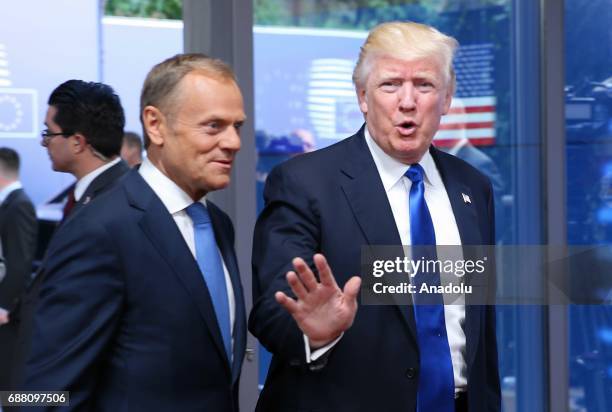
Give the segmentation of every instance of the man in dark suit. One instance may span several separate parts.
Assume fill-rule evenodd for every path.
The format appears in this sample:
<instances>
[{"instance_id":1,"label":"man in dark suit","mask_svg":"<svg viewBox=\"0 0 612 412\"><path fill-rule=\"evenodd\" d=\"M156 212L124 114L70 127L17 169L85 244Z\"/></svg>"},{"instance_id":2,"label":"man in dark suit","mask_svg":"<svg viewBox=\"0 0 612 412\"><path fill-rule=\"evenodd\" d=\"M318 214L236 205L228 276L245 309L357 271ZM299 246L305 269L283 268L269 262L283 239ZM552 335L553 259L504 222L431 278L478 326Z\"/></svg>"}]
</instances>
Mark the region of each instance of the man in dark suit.
<instances>
[{"instance_id":1,"label":"man in dark suit","mask_svg":"<svg viewBox=\"0 0 612 412\"><path fill-rule=\"evenodd\" d=\"M394 22L375 27L364 44L353 77L366 124L355 135L325 149L293 158L273 170L268 177L264 194L266 205L258 220L254 236L253 269L254 306L249 319L249 329L274 356L258 405L258 411L420 411L500 411L500 397L495 330L495 307L462 304L446 305L443 297L434 295L429 303L410 305L358 305L357 297L361 283L361 247L371 245L478 245L494 243L493 195L487 178L465 162L432 148L431 141L451 103L455 80L451 64L457 41L430 27L414 23ZM422 281L420 273L410 282Z\"/></svg>"},{"instance_id":2,"label":"man in dark suit","mask_svg":"<svg viewBox=\"0 0 612 412\"><path fill-rule=\"evenodd\" d=\"M64 203L62 223L90 204L92 200L115 185L130 168L119 158L125 121L124 113L119 97L110 86L101 83L70 80L63 83L53 90L48 100L48 108L45 120L46 129L42 131L41 145L46 148L52 163L53 170L72 174L77 181L67 189ZM16 321L19 325L19 339L13 359L13 383L16 384L22 380L22 374L26 353L30 345L31 323L41 284L45 276L44 259L47 247L56 230L43 223L39 228L40 235L36 260L36 276L20 299L15 311Z\"/></svg>"},{"instance_id":3,"label":"man in dark suit","mask_svg":"<svg viewBox=\"0 0 612 412\"><path fill-rule=\"evenodd\" d=\"M12 318L12 312L31 275L32 265L36 244L36 214L33 204L22 188L19 178L20 158L15 150L8 148L0 148L0 366L0 389L8 390L11 374L11 362L13 357L14 347L17 337L17 324Z\"/></svg>"},{"instance_id":4,"label":"man in dark suit","mask_svg":"<svg viewBox=\"0 0 612 412\"><path fill-rule=\"evenodd\" d=\"M236 257L233 248L234 237L232 224L227 215L205 198L208 192L226 187L229 183L233 160L240 147L239 129L245 119L242 97L231 69L223 62L196 53L173 57L155 66L146 78L141 95L141 112L147 156L140 168L132 170L118 185L69 219L61 226L48 251L39 305L34 321L32 346L26 368L24 390L70 390L70 406L65 410L128 411L175 410L179 411L238 411L238 383L246 342L246 314Z\"/></svg>"},{"instance_id":5,"label":"man in dark suit","mask_svg":"<svg viewBox=\"0 0 612 412\"><path fill-rule=\"evenodd\" d=\"M73 212L88 204L93 198L109 188L129 169L119 156L122 143L125 120L123 109L119 98L110 86L100 83L77 80L69 80L56 88L51 94L48 100L49 105L45 120L46 129L42 132L42 144L47 150L52 163L53 170L72 174L77 179L73 188L68 194L64 210L64 220Z\"/></svg>"}]
</instances>

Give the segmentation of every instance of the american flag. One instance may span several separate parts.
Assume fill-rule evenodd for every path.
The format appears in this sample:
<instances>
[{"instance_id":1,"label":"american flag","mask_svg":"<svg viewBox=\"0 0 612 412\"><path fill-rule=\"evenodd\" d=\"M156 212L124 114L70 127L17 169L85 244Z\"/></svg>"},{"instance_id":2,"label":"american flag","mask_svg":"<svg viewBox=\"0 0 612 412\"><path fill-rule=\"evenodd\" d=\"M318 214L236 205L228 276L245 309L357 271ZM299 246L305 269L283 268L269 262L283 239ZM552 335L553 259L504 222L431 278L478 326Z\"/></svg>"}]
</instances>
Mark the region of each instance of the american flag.
<instances>
[{"instance_id":1,"label":"american flag","mask_svg":"<svg viewBox=\"0 0 612 412\"><path fill-rule=\"evenodd\" d=\"M475 44L462 45L459 49L454 64L457 82L457 90L448 114L442 117L439 130L434 139L435 145L448 148L466 137L475 146L493 145L495 141L496 99L493 88L494 82L494 48L492 43L479 43Z\"/></svg>"},{"instance_id":2,"label":"american flag","mask_svg":"<svg viewBox=\"0 0 612 412\"><path fill-rule=\"evenodd\" d=\"M494 96L481 96L483 97L453 98L452 104L448 114L442 117L439 129L434 138L436 146L447 147L452 146L458 141L464 138L468 138L471 143L476 146L480 146L491 145L495 143L495 120L496 100Z\"/></svg>"}]
</instances>

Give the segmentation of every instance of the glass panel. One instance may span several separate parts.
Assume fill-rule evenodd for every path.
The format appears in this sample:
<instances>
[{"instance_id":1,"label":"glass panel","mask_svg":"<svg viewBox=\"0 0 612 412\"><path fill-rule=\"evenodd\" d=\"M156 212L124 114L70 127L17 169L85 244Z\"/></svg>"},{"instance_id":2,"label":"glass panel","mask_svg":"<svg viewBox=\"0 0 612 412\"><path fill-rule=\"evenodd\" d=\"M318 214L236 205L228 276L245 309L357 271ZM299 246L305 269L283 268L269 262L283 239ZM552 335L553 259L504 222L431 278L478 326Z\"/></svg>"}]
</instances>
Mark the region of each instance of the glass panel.
<instances>
[{"instance_id":1,"label":"glass panel","mask_svg":"<svg viewBox=\"0 0 612 412\"><path fill-rule=\"evenodd\" d=\"M568 245L612 245L612 26L612 3L608 0L565 0L566 104L567 168L567 215ZM570 370L569 403L571 411L595 412L612 410L612 308L608 306L584 306L570 306L569 313L569 366ZM601 257L608 266L612 265L612 253L604 253ZM600 292L610 294L609 289Z\"/></svg>"},{"instance_id":2,"label":"glass panel","mask_svg":"<svg viewBox=\"0 0 612 412\"><path fill-rule=\"evenodd\" d=\"M139 105L140 88L148 71L153 65L183 50L183 26L181 20L104 16L100 15L100 2L96 0L52 3L25 0L3 5L0 15L0 145L15 149L20 155L22 163L20 178L25 190L36 205L39 222L39 244L36 259L40 260L62 214L62 209L67 195L66 188L75 180L71 174L53 172L46 149L40 146L40 131L45 128L43 124L49 95L54 88L68 79L81 79L87 81L100 81L112 86L120 97L126 116L126 131L136 131L140 136ZM130 1L108 1L106 12L149 17L180 18L182 0L167 0L162 2ZM29 28L36 27L37 35L33 36ZM143 44L155 44L155 47L142 47Z\"/></svg>"},{"instance_id":3,"label":"glass panel","mask_svg":"<svg viewBox=\"0 0 612 412\"><path fill-rule=\"evenodd\" d=\"M326 146L353 134L363 122L351 80L352 71L359 49L369 29L381 22L395 20L411 20L429 24L457 38L461 45L455 63L458 86L451 113L443 119L442 126L434 141L437 146L467 160L488 176L493 183L496 201L497 241L501 244L541 244L540 161L540 144L538 122L538 2L515 0L387 1L357 2L364 7L341 1L308 1L256 0L254 33L255 121L258 154L257 179L259 212L263 206L262 189L268 172L277 164L295 155ZM498 334L501 376L505 410L543 410L545 401L543 338L544 323L541 308L525 308L503 307L498 310ZM264 383L269 356L262 348L260 386ZM507 283L513 285L514 279L503 279Z\"/></svg>"}]
</instances>

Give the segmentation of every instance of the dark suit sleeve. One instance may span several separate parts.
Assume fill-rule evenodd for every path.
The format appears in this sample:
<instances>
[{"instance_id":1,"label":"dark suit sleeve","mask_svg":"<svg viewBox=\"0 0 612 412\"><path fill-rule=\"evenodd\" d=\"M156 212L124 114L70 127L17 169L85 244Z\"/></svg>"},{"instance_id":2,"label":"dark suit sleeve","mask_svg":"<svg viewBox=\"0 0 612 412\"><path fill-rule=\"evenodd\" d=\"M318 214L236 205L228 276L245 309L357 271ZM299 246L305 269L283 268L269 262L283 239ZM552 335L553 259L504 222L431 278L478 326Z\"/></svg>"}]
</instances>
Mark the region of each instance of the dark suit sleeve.
<instances>
[{"instance_id":1,"label":"dark suit sleeve","mask_svg":"<svg viewBox=\"0 0 612 412\"><path fill-rule=\"evenodd\" d=\"M116 330L123 301L124 284L118 254L111 238L102 226L84 218L82 214L63 225L51 243L41 276L45 276L41 286L38 304L33 320L31 346L24 373L24 390L41 390L70 391L70 406L66 410L87 410L87 403L95 393L98 366L102 363L108 344Z\"/></svg>"},{"instance_id":2,"label":"dark suit sleeve","mask_svg":"<svg viewBox=\"0 0 612 412\"><path fill-rule=\"evenodd\" d=\"M287 272L293 269L291 262L294 257L301 257L312 266L312 258L319 248L319 228L318 219L311 202L302 185L288 174L282 166L274 169L268 177L264 191L265 207L256 224L253 243L253 299L254 305L249 318L249 329L269 351L291 365L296 366L305 362L305 353L303 335L293 318L275 300L274 295L275 291L282 291L293 297L285 277Z\"/></svg>"},{"instance_id":3,"label":"dark suit sleeve","mask_svg":"<svg viewBox=\"0 0 612 412\"><path fill-rule=\"evenodd\" d=\"M9 206L6 212L5 222L2 233L2 245L6 268L6 277L0 284L0 307L10 311L14 309L16 300L21 294L31 273L33 260L36 244L37 221L33 205L29 202L21 201Z\"/></svg>"}]
</instances>

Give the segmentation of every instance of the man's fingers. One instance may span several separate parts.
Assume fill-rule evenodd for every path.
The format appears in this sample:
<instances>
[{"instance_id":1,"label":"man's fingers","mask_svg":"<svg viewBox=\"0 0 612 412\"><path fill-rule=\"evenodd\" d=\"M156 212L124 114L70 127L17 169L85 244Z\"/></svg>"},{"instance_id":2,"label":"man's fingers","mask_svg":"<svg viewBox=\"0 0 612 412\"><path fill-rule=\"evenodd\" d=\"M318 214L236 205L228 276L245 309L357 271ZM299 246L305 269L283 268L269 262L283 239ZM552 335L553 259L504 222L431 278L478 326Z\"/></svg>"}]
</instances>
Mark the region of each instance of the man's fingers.
<instances>
[{"instance_id":1,"label":"man's fingers","mask_svg":"<svg viewBox=\"0 0 612 412\"><path fill-rule=\"evenodd\" d=\"M333 275L330 267L325 258L322 254L315 254L313 258L318 271L320 280L322 284L329 287L333 287L339 289L335 279Z\"/></svg>"},{"instance_id":2,"label":"man's fingers","mask_svg":"<svg viewBox=\"0 0 612 412\"><path fill-rule=\"evenodd\" d=\"M349 300L356 300L357 295L359 291L361 284L361 278L357 276L353 276L345 285L344 290L345 297Z\"/></svg>"},{"instance_id":3,"label":"man's fingers","mask_svg":"<svg viewBox=\"0 0 612 412\"><path fill-rule=\"evenodd\" d=\"M292 260L292 262L296 271L297 275L304 285L308 291L314 291L316 288L318 283L312 271L309 267L304 260L298 257Z\"/></svg>"},{"instance_id":4,"label":"man's fingers","mask_svg":"<svg viewBox=\"0 0 612 412\"><path fill-rule=\"evenodd\" d=\"M299 278L295 272L289 271L286 276L287 281L293 292L299 300L305 300L307 296L308 292Z\"/></svg>"},{"instance_id":5,"label":"man's fingers","mask_svg":"<svg viewBox=\"0 0 612 412\"><path fill-rule=\"evenodd\" d=\"M281 293L280 291L275 293L275 297L276 301L288 311L291 315L295 314L298 308L298 306L297 302L282 292Z\"/></svg>"}]
</instances>

